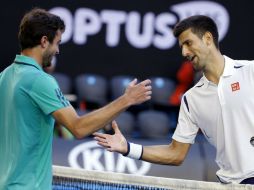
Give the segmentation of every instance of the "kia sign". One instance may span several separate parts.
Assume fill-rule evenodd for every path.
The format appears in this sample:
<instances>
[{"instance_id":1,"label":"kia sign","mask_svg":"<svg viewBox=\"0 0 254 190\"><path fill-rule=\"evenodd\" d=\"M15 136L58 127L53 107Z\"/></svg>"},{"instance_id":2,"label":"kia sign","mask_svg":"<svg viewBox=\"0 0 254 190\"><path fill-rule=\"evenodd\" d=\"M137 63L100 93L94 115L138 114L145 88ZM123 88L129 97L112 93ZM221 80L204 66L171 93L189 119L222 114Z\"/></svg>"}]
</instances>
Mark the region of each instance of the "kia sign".
<instances>
[{"instance_id":1,"label":"kia sign","mask_svg":"<svg viewBox=\"0 0 254 190\"><path fill-rule=\"evenodd\" d=\"M116 157L114 157L114 153L110 152L107 151L99 147L95 141L90 141L92 142L85 142L74 147L73 148L70 152L68 156L68 160L71 167L76 168L83 168L89 170L109 171L116 172L121 172L121 173L125 172L125 171L129 173L143 175L148 173L151 164L147 162L134 160L123 156L119 154L118 153Z\"/></svg>"},{"instance_id":2,"label":"kia sign","mask_svg":"<svg viewBox=\"0 0 254 190\"><path fill-rule=\"evenodd\" d=\"M181 166L172 166L153 164L139 160L136 160L125 157L120 154L109 152L104 149L100 148L94 140L90 138L86 138L85 140L66 140L55 138L53 145L53 164L55 165L66 166L76 168L83 168L88 170L107 171L122 173L134 174L152 176L168 177L175 178L199 180L212 181L216 181L217 179L215 174L218 168L215 163L215 150L212 146L205 142L199 143L198 138L196 143L191 148L184 162ZM169 144L170 139L148 139L147 140L127 139L131 142L144 145L144 146L153 145Z\"/></svg>"}]
</instances>

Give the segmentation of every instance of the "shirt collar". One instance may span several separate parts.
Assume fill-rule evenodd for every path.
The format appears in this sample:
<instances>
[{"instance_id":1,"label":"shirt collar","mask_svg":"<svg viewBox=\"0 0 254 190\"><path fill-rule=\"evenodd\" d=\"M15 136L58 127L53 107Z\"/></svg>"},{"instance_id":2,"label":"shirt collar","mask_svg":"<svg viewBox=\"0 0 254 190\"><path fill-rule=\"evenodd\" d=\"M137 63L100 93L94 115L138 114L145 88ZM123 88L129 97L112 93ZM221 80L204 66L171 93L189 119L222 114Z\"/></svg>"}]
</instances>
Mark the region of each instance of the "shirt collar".
<instances>
[{"instance_id":1,"label":"shirt collar","mask_svg":"<svg viewBox=\"0 0 254 190\"><path fill-rule=\"evenodd\" d=\"M222 77L225 77L233 75L234 71L234 67L235 63L234 60L224 55L223 55L225 63L224 70L223 69ZM206 88L210 85L216 85L214 84L205 77L205 76L204 74L201 80L200 79L201 84L199 85L204 84L204 88Z\"/></svg>"},{"instance_id":2,"label":"shirt collar","mask_svg":"<svg viewBox=\"0 0 254 190\"><path fill-rule=\"evenodd\" d=\"M234 67L235 63L234 60L224 55L224 59L225 63L224 70L222 74L223 77L225 77L233 75L234 71Z\"/></svg>"},{"instance_id":3,"label":"shirt collar","mask_svg":"<svg viewBox=\"0 0 254 190\"><path fill-rule=\"evenodd\" d=\"M208 88L209 85L212 85L212 81L211 83L205 76L204 74L200 81L202 83L200 84L202 87L202 84L204 88Z\"/></svg>"},{"instance_id":4,"label":"shirt collar","mask_svg":"<svg viewBox=\"0 0 254 190\"><path fill-rule=\"evenodd\" d=\"M42 67L32 58L27 56L21 55L16 55L14 62L19 64L23 64L30 65L35 67L39 70L43 71Z\"/></svg>"}]
</instances>

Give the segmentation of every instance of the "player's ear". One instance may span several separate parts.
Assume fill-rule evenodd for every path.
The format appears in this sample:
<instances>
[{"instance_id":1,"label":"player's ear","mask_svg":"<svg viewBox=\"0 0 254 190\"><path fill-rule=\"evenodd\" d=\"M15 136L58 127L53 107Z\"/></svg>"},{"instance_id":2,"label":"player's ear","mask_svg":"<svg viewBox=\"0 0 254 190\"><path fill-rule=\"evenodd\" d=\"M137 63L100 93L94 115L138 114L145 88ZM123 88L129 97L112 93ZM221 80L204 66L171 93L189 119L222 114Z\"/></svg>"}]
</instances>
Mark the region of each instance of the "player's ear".
<instances>
[{"instance_id":1,"label":"player's ear","mask_svg":"<svg viewBox=\"0 0 254 190\"><path fill-rule=\"evenodd\" d=\"M208 32L205 32L204 36L203 34L203 39L206 45L209 46L213 43L213 37L211 33L207 31Z\"/></svg>"},{"instance_id":2,"label":"player's ear","mask_svg":"<svg viewBox=\"0 0 254 190\"><path fill-rule=\"evenodd\" d=\"M47 47L48 43L49 43L48 38L47 36L42 36L41 41L40 40L41 45L43 48Z\"/></svg>"}]
</instances>

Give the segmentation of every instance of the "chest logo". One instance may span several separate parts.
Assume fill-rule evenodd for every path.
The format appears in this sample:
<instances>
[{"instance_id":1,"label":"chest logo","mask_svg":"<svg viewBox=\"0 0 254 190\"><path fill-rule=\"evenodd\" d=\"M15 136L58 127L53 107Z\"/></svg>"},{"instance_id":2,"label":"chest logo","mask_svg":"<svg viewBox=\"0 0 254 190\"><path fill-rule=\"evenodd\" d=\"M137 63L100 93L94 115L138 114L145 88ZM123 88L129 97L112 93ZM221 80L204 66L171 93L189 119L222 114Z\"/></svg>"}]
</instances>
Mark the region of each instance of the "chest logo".
<instances>
[{"instance_id":1,"label":"chest logo","mask_svg":"<svg viewBox=\"0 0 254 190\"><path fill-rule=\"evenodd\" d=\"M235 82L237 83L232 83L231 86L232 92L239 90L240 90L240 86L239 82Z\"/></svg>"}]
</instances>

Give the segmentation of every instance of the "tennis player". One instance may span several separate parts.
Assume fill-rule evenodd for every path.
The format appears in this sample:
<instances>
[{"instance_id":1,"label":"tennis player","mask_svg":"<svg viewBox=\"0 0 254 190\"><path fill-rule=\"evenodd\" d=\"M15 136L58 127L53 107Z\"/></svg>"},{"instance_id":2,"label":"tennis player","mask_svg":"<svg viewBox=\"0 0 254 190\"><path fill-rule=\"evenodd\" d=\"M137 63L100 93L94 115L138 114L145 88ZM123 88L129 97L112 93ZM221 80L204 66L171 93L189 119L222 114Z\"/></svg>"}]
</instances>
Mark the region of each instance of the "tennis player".
<instances>
[{"instance_id":1,"label":"tennis player","mask_svg":"<svg viewBox=\"0 0 254 190\"><path fill-rule=\"evenodd\" d=\"M178 122L172 141L169 145L153 146L143 146L127 142L119 130L115 121L112 125L116 132L113 136L99 133L95 133L95 138L101 146L105 147L110 151L115 151L135 159L141 159L153 163L175 165L180 165L184 160L200 128L209 142L217 149L216 161L220 169L217 173L219 180L223 183L241 183L254 184L254 98L254 61L234 60L221 54L218 41L218 31L215 22L207 16L197 15L184 19L175 26L174 30L174 34L178 39L183 56L192 62L194 68L198 71L203 71L203 76L197 84L183 95L180 108Z\"/></svg>"},{"instance_id":2,"label":"tennis player","mask_svg":"<svg viewBox=\"0 0 254 190\"><path fill-rule=\"evenodd\" d=\"M0 181L0 190L52 190L52 143L54 119L64 126L78 138L88 135L103 127L111 121L120 113L132 105L141 103L151 98L151 91L150 80L146 80L137 84L137 79L130 82L123 95L114 101L104 107L86 115L79 117L69 102L63 95L55 79L43 71L44 67L50 66L53 56L59 53L59 46L62 34L65 28L64 22L57 16L50 13L42 9L34 8L23 17L20 25L18 38L20 43L21 51L21 55L16 55L15 61L0 74Z\"/></svg>"}]
</instances>

